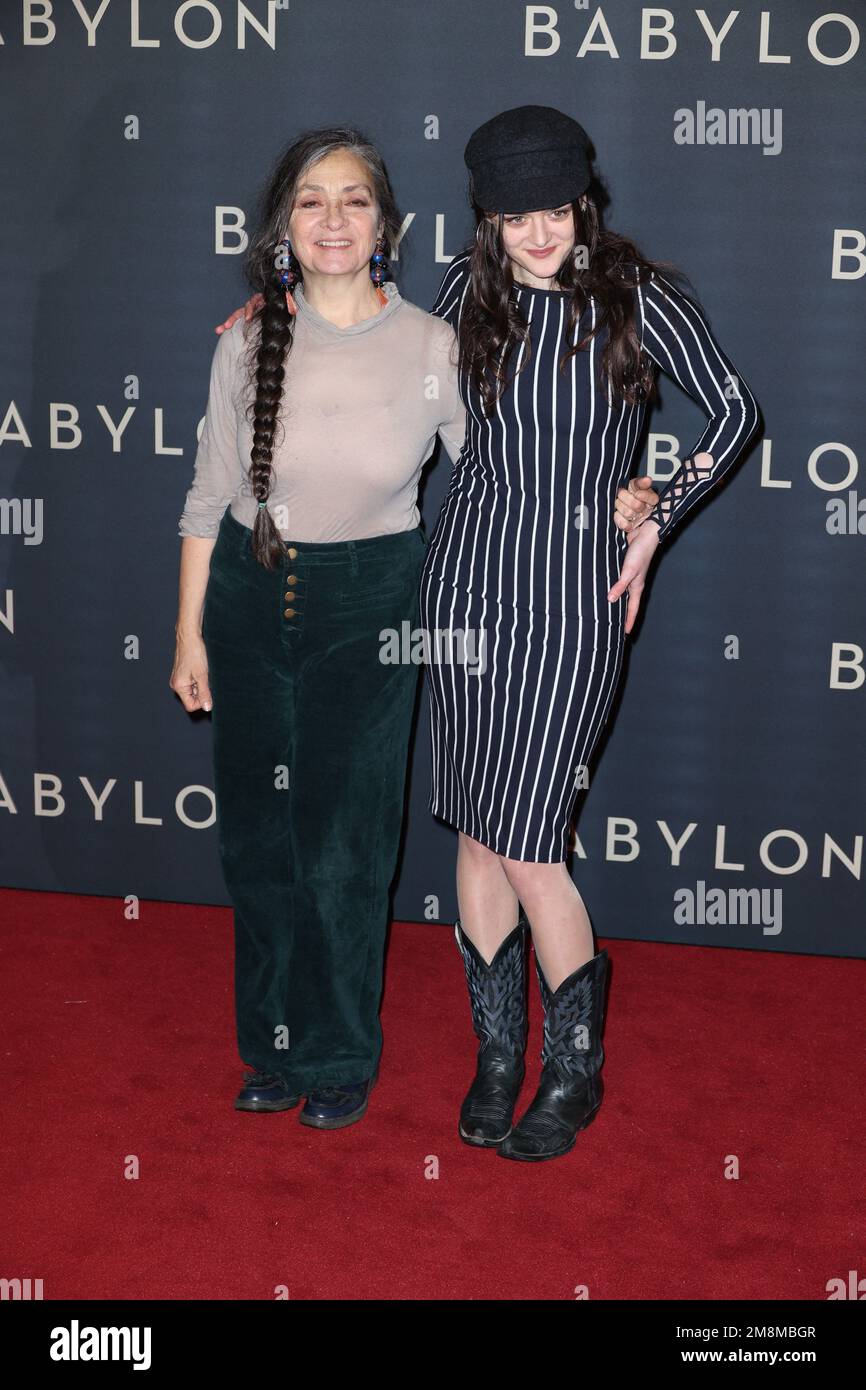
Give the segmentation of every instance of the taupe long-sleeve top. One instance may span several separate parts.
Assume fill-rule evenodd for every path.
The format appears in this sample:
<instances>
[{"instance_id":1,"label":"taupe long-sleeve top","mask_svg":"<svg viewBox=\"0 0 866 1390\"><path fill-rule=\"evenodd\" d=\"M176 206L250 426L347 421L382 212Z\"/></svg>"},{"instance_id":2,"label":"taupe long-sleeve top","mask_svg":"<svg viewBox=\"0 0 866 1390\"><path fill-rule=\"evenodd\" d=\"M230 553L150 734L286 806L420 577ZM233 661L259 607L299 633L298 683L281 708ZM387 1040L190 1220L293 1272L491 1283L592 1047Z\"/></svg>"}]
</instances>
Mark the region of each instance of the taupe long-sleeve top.
<instances>
[{"instance_id":1,"label":"taupe long-sleeve top","mask_svg":"<svg viewBox=\"0 0 866 1390\"><path fill-rule=\"evenodd\" d=\"M283 390L273 449L272 480L268 506L283 540L334 542L407 531L418 525L417 489L421 471L440 436L453 463L459 457L465 437L465 411L458 391L453 328L402 297L394 283L385 284L387 301L373 317L348 327L335 326L308 303L300 286L293 291L297 306L292 345L286 357ZM247 358L258 334L258 320L239 320L219 338L213 355L207 409L194 467L194 476L179 523L179 536L216 537L225 507L243 524L252 528L258 508L248 478L253 435L245 409L256 393L247 376Z\"/></svg>"}]
</instances>

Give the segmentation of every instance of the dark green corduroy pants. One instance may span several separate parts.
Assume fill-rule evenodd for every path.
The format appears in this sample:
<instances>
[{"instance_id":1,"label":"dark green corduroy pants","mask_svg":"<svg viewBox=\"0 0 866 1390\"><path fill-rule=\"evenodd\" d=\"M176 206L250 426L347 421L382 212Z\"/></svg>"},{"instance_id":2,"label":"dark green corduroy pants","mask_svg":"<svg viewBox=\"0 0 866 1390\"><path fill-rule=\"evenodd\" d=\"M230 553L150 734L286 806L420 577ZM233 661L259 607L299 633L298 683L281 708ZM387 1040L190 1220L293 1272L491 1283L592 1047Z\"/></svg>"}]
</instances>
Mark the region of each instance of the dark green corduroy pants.
<instances>
[{"instance_id":1,"label":"dark green corduroy pants","mask_svg":"<svg viewBox=\"0 0 866 1390\"><path fill-rule=\"evenodd\" d=\"M418 585L427 544L421 527L408 532L333 544L288 543L282 567L271 573L254 561L250 530L225 511L212 554L202 622L213 702L214 768L219 851L226 884L234 906L236 1022L240 1057L252 1067L282 1075L302 1095L317 1086L362 1081L376 1070L382 1043L379 1015L390 886L394 875L403 813L409 738L419 667L381 661L385 630L418 623Z\"/></svg>"}]
</instances>

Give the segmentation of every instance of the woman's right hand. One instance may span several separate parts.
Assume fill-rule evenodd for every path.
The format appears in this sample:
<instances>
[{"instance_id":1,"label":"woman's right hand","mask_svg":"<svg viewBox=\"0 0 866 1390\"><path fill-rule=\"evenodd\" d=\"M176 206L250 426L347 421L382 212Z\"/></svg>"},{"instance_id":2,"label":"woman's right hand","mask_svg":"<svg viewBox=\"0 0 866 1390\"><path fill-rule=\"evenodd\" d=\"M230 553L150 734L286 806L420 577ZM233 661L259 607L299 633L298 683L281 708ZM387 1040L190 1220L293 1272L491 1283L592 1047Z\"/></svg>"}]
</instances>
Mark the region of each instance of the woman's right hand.
<instances>
[{"instance_id":1,"label":"woman's right hand","mask_svg":"<svg viewBox=\"0 0 866 1390\"><path fill-rule=\"evenodd\" d=\"M242 314L248 323L260 307L265 303L264 296L260 293L256 293L247 300L245 305L235 310L223 324L216 326L215 331L218 335L232 327Z\"/></svg>"},{"instance_id":2,"label":"woman's right hand","mask_svg":"<svg viewBox=\"0 0 866 1390\"><path fill-rule=\"evenodd\" d=\"M212 699L208 679L208 669L205 645L202 637L183 637L177 634L175 659L169 685L178 694L187 712L212 709Z\"/></svg>"}]
</instances>

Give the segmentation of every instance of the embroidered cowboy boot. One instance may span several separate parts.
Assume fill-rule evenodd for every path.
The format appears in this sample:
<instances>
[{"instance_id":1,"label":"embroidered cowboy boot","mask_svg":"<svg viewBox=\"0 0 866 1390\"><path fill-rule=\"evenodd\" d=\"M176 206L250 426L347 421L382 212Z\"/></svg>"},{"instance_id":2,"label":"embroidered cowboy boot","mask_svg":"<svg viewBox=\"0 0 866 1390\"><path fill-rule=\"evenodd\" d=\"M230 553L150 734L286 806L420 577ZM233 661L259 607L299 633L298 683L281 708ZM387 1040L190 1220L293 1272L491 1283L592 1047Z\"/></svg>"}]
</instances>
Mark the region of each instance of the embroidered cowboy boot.
<instances>
[{"instance_id":1,"label":"embroidered cowboy boot","mask_svg":"<svg viewBox=\"0 0 866 1390\"><path fill-rule=\"evenodd\" d=\"M511 1131L514 1108L525 1073L524 1056L527 1030L526 967L528 924L522 914L518 924L503 942L489 965L461 929L459 922L455 923L455 937L463 959L470 999L473 1029L480 1042L475 1077L460 1110L459 1133L463 1141L476 1146L494 1147Z\"/></svg>"},{"instance_id":2,"label":"embroidered cowboy boot","mask_svg":"<svg viewBox=\"0 0 866 1390\"><path fill-rule=\"evenodd\" d=\"M602 950L551 991L535 958L544 1009L543 1067L539 1088L529 1108L498 1148L500 1157L526 1161L541 1161L565 1154L574 1146L577 1134L588 1126L601 1106L603 1083L600 1071L604 1058L601 1038L605 1009L605 992L609 963L608 951Z\"/></svg>"}]
</instances>

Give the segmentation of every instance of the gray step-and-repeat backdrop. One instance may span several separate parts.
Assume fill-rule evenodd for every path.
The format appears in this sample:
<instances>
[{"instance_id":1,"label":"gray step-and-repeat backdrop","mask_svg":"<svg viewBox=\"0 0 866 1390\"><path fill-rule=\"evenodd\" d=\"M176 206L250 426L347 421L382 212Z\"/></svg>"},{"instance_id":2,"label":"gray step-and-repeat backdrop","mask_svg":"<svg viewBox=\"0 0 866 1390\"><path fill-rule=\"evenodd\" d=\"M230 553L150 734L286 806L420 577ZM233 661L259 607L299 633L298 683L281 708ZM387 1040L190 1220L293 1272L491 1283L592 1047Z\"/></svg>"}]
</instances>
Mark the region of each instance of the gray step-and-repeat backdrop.
<instances>
[{"instance_id":1,"label":"gray step-and-repeat backdrop","mask_svg":"<svg viewBox=\"0 0 866 1390\"><path fill-rule=\"evenodd\" d=\"M303 128L341 120L361 126L382 147L407 224L395 273L407 299L429 308L447 263L473 232L461 152L472 129L501 109L530 102L560 106L588 128L610 199L606 222L684 269L720 341L762 405L765 432L730 478L659 553L614 714L578 810L573 871L599 935L853 956L866 955L863 880L866 603L864 577L864 77L866 10L861 0L746 0L644 7L632 0L531 5L508 0L73 0L1 0L0 13L2 376L0 380L0 660L2 664L0 875L9 887L227 904L217 853L209 718L190 718L169 688L180 545L177 530L207 398L215 325L247 296L240 267L256 192L279 150ZM453 921L456 834L430 817L427 697L421 684L395 917ZM662 479L699 436L704 416L674 383L664 377L639 467ZM422 508L430 530L447 483L448 461L440 450L426 477Z\"/></svg>"}]
</instances>

